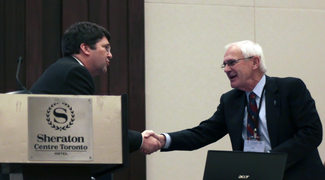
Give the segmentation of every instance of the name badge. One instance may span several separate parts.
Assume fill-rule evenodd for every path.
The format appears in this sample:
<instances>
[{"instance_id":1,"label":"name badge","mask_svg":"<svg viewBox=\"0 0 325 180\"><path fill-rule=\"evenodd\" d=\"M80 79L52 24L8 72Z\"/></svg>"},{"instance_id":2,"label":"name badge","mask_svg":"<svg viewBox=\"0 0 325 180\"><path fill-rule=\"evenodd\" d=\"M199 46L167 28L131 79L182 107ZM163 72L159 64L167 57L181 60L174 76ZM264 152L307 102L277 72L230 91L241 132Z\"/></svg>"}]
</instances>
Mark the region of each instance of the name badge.
<instances>
[{"instance_id":1,"label":"name badge","mask_svg":"<svg viewBox=\"0 0 325 180\"><path fill-rule=\"evenodd\" d=\"M249 140L245 140L244 147L244 152L264 152L265 148L265 142L263 141Z\"/></svg>"}]
</instances>

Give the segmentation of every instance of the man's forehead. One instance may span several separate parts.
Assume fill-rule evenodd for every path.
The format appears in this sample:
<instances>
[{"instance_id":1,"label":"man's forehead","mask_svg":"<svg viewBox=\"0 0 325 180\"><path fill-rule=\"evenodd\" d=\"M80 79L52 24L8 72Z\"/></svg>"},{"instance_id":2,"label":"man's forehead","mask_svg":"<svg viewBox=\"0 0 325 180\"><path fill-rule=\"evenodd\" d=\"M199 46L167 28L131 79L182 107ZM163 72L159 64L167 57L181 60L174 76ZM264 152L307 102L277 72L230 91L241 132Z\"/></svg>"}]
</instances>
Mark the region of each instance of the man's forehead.
<instances>
[{"instance_id":1,"label":"man's forehead","mask_svg":"<svg viewBox=\"0 0 325 180\"><path fill-rule=\"evenodd\" d=\"M99 39L98 43L103 44L110 44L107 38L104 36L100 41Z\"/></svg>"},{"instance_id":2,"label":"man's forehead","mask_svg":"<svg viewBox=\"0 0 325 180\"><path fill-rule=\"evenodd\" d=\"M233 46L229 48L228 49L225 54L224 57L225 60L229 59L238 58L242 56L242 52L241 51L238 47Z\"/></svg>"}]
</instances>

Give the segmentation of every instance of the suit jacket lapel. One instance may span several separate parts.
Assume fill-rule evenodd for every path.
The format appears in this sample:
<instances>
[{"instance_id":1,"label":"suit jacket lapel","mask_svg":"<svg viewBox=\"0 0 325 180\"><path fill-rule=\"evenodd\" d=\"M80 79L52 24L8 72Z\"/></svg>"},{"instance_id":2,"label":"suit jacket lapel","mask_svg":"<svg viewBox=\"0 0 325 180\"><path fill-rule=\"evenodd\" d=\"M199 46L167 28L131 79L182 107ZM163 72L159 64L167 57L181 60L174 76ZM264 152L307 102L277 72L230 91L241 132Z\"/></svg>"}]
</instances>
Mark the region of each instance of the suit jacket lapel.
<instances>
[{"instance_id":1,"label":"suit jacket lapel","mask_svg":"<svg viewBox=\"0 0 325 180\"><path fill-rule=\"evenodd\" d=\"M272 148L274 148L278 143L278 134L279 124L280 118L279 120L280 114L280 97L277 93L278 89L278 87L273 78L266 76L266 89L265 93L266 107L266 114L267 126Z\"/></svg>"},{"instance_id":2,"label":"suit jacket lapel","mask_svg":"<svg viewBox=\"0 0 325 180\"><path fill-rule=\"evenodd\" d=\"M232 132L228 134L232 134L231 140L232 142L233 150L243 150L243 141L242 137L243 125L243 119L245 110L246 102L246 96L244 91L237 90L235 97L231 102L232 104L231 106L232 112L230 112L230 116L231 124L230 123L231 130Z\"/></svg>"}]
</instances>

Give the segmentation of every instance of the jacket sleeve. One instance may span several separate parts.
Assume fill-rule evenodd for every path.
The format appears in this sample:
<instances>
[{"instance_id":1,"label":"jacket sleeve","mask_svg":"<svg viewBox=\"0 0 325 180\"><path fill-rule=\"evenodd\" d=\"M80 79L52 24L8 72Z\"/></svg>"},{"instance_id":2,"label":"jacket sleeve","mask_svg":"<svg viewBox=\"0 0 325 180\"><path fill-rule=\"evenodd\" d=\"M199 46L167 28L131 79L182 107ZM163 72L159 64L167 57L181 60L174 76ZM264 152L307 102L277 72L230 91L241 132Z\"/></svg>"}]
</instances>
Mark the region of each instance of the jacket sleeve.
<instances>
[{"instance_id":1,"label":"jacket sleeve","mask_svg":"<svg viewBox=\"0 0 325 180\"><path fill-rule=\"evenodd\" d=\"M129 152L131 153L136 151L139 150L142 144L142 139L143 141L141 133L136 131L130 130L128 131L129 143Z\"/></svg>"},{"instance_id":2,"label":"jacket sleeve","mask_svg":"<svg viewBox=\"0 0 325 180\"><path fill-rule=\"evenodd\" d=\"M183 130L176 132L168 133L171 138L171 143L170 147L166 149L162 149L162 151L181 150L193 150L198 149L216 141L220 139L225 136L228 132L224 116L224 106L222 102L222 96L218 107L216 112L207 120L203 121L197 126L193 128Z\"/></svg>"}]
</instances>

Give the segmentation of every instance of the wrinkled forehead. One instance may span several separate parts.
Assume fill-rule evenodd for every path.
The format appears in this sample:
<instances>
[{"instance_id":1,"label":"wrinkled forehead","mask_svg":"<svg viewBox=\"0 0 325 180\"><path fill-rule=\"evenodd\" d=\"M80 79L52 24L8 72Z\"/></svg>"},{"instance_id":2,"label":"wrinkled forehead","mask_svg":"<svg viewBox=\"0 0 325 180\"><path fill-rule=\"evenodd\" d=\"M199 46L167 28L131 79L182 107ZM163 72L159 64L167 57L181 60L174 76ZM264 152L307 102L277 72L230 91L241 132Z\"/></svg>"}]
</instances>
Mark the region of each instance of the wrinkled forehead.
<instances>
[{"instance_id":1,"label":"wrinkled forehead","mask_svg":"<svg viewBox=\"0 0 325 180\"><path fill-rule=\"evenodd\" d=\"M230 47L229 47L227 51L225 53L224 57L224 61L226 61L232 59L236 59L243 58L243 55L241 50L236 46L232 46Z\"/></svg>"}]
</instances>

